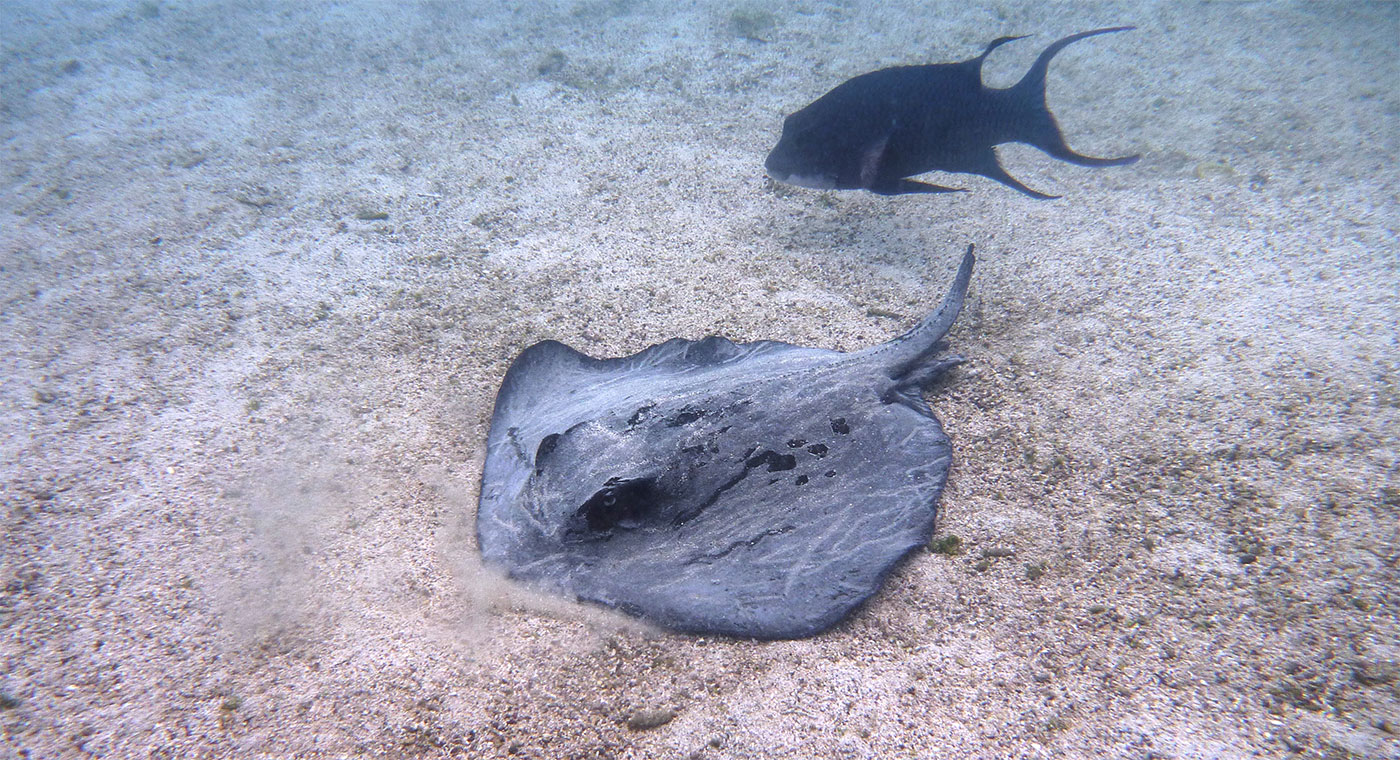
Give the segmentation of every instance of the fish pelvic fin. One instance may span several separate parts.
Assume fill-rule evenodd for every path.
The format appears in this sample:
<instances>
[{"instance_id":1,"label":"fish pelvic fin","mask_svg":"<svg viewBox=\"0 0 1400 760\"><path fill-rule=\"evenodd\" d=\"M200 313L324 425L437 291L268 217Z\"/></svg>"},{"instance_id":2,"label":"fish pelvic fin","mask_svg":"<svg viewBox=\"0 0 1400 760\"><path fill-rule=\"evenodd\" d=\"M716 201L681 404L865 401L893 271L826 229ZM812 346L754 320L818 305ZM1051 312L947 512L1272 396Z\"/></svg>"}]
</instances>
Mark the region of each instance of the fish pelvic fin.
<instances>
[{"instance_id":1,"label":"fish pelvic fin","mask_svg":"<svg viewBox=\"0 0 1400 760\"><path fill-rule=\"evenodd\" d=\"M966 192L966 188L955 188L942 186L909 179L894 179L890 180L878 180L869 185L867 189L874 193L882 195L923 194Z\"/></svg>"},{"instance_id":2,"label":"fish pelvic fin","mask_svg":"<svg viewBox=\"0 0 1400 760\"><path fill-rule=\"evenodd\" d=\"M1045 193L1030 188L1008 173L1000 164L994 148L988 148L983 152L973 157L961 171L980 175L1001 183L1033 198L1044 200L1052 200L1062 197Z\"/></svg>"},{"instance_id":3,"label":"fish pelvic fin","mask_svg":"<svg viewBox=\"0 0 1400 760\"><path fill-rule=\"evenodd\" d=\"M1024 133L1015 138L1032 145L1054 157L1076 165L1095 167L1124 165L1138 161L1139 155L1107 158L1089 156L1075 152L1068 145L1046 102L1046 82L1049 63L1053 57L1070 44L1086 38L1103 34L1134 30L1135 26L1120 26L1082 32L1062 38L1046 48L1019 82L1007 91L1010 97L1026 109L1027 117ZM993 47L1007 38L992 42Z\"/></svg>"}]
</instances>

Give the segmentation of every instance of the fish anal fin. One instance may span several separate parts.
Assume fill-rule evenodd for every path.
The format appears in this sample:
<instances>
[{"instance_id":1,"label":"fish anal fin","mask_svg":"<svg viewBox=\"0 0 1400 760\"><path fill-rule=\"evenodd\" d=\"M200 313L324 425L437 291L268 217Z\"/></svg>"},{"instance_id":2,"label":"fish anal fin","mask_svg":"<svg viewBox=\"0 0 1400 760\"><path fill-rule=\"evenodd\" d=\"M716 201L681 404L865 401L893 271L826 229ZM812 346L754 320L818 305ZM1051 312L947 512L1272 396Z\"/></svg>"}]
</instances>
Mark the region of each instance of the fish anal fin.
<instances>
[{"instance_id":1,"label":"fish anal fin","mask_svg":"<svg viewBox=\"0 0 1400 760\"><path fill-rule=\"evenodd\" d=\"M1043 200L1056 199L1062 196L1047 194L1031 189L1009 174L1000 164L994 150L989 148L966 165L957 170L977 174L999 182L1034 198Z\"/></svg>"}]
</instances>

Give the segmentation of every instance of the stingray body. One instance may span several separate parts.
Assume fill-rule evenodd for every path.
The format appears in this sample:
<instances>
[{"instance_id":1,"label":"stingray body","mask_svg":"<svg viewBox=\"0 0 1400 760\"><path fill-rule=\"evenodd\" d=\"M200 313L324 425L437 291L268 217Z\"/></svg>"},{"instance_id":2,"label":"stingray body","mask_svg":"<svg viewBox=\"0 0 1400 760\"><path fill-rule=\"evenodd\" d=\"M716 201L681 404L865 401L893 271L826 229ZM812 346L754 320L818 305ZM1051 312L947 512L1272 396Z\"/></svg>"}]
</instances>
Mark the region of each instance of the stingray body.
<instances>
[{"instance_id":1,"label":"stingray body","mask_svg":"<svg viewBox=\"0 0 1400 760\"><path fill-rule=\"evenodd\" d=\"M1022 37L1002 37L991 42L981 55L964 62L887 68L850 79L784 120L781 138L764 163L769 175L777 181L823 189L864 189L881 194L957 192L961 190L907 179L934 170L984 175L1038 199L1058 197L1032 190L1008 174L998 162L994 146L1009 142L1030 143L1058 159L1084 166L1110 166L1131 163L1139 157L1096 158L1071 151L1044 99L1049 61L1068 44L1096 35L1128 30L1134 27L1114 27L1078 33L1049 45L1018 84L1005 89L987 88L982 81L982 63L996 47Z\"/></svg>"},{"instance_id":2,"label":"stingray body","mask_svg":"<svg viewBox=\"0 0 1400 760\"><path fill-rule=\"evenodd\" d=\"M624 358L594 359L552 340L532 345L515 360L502 382L491 423L477 521L479 544L485 561L532 585L616 608L675 630L771 639L810 636L834 625L873 593L900 558L929 540L950 463L950 442L920 391L961 358L943 355L943 338L960 311L974 261L971 246L941 307L908 332L881 345L850 353L766 341L738 344L716 336L697 341L674 339Z\"/></svg>"}]
</instances>

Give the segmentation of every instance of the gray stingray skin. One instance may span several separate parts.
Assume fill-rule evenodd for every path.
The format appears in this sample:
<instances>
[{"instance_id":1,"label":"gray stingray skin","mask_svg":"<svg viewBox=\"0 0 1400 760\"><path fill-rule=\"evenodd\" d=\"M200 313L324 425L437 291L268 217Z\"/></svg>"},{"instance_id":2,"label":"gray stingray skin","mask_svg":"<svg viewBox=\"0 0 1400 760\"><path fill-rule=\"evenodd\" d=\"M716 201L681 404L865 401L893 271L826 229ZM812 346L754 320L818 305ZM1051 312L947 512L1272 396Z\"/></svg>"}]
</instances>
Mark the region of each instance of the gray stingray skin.
<instances>
[{"instance_id":1,"label":"gray stingray skin","mask_svg":"<svg viewBox=\"0 0 1400 760\"><path fill-rule=\"evenodd\" d=\"M898 560L932 536L938 501L951 464L951 443L919 392L962 358L941 355L943 338L961 309L975 259L970 245L943 305L910 331L881 345L850 354L769 341L739 344L717 337L671 340L626 357L596 360L552 340L532 345L517 358L504 377L491 423L477 521L479 545L486 562L533 586L617 608L674 630L768 639L805 637L827 630L873 594Z\"/></svg>"}]
</instances>

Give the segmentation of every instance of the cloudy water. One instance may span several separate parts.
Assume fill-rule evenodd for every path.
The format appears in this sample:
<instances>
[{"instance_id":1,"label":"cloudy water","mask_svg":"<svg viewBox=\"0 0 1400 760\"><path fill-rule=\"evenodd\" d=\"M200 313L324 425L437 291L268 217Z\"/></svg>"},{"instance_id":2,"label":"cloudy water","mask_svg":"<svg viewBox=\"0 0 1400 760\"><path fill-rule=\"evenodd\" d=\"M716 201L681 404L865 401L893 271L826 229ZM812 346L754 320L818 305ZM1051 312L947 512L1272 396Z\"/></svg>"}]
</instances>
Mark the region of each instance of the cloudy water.
<instances>
[{"instance_id":1,"label":"cloudy water","mask_svg":"<svg viewBox=\"0 0 1400 760\"><path fill-rule=\"evenodd\" d=\"M1400 347L1397 343L1400 6L1392 3L384 2L8 2L0 21L0 756L31 757L1359 758L1400 758ZM617 612L510 581L480 558L475 523L493 404L507 367L529 345L553 339L596 358L628 355L672 338L768 340L850 353L892 339L937 308L969 243L978 258L964 310L946 340L966 360L923 394L949 437L952 461L931 542L900 561L869 601L825 633L780 642L675 634ZM894 141L856 129L855 175L966 190L885 195L836 180L817 162L764 166L789 116L853 77L895 65L964 62L1007 35L983 65L987 85L1011 88L1055 39L1117 25L1137 28L1074 42L1047 66L1047 100L1071 151L1094 157L1142 156L1128 165L1083 167L1017 142L995 148L1005 173L1046 200L977 173L879 174Z\"/></svg>"}]
</instances>

